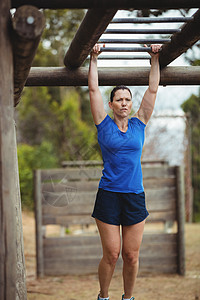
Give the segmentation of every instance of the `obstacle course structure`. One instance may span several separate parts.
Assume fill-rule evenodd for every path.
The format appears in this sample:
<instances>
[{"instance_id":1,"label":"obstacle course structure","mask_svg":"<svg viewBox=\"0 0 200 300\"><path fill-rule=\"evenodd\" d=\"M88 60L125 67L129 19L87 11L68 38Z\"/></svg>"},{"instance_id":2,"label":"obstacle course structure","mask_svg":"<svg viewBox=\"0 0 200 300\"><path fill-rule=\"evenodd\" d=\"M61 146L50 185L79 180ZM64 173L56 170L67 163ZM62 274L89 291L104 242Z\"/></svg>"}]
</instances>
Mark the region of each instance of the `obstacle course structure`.
<instances>
[{"instance_id":1,"label":"obstacle course structure","mask_svg":"<svg viewBox=\"0 0 200 300\"><path fill-rule=\"evenodd\" d=\"M65 162L65 168L59 169L35 170L35 206L37 258L37 274L40 278L45 275L53 275L53 276L74 274L78 275L96 273L96 269L101 257L101 245L99 235L94 231L89 234L84 233L77 235L72 234L68 235L52 237L47 235L46 226L51 225L73 228L74 225L84 226L95 225L94 219L91 217L95 196L102 171L102 162L95 166L99 162L87 161L77 162L72 166L71 162ZM144 184L147 201L147 205L150 215L147 219L147 224L159 224L159 229L155 229L149 233L148 231L144 233L140 256L140 273L162 274L166 273L170 274L177 273L181 275L185 275L184 231L184 171L182 167L170 167L167 163L161 164L157 161L157 165L143 164L143 172ZM169 233L166 229L169 224L177 224L177 229ZM122 261L121 256L117 264L117 268L121 273Z\"/></svg>"},{"instance_id":2,"label":"obstacle course structure","mask_svg":"<svg viewBox=\"0 0 200 300\"><path fill-rule=\"evenodd\" d=\"M65 85L69 86L82 85L87 85L87 68L81 67L94 45L105 31L108 25L112 20L118 9L133 9L158 8L162 9L200 8L200 0L165 0L161 1L153 0L98 0L84 0L58 0L54 1L38 0L31 1L21 0L5 0L0 2L0 58L1 62L0 69L1 78L0 83L0 103L1 107L0 114L0 162L0 190L1 194L0 201L1 216L0 231L1 250L0 255L0 299L26 299L25 276L25 270L23 254L23 244L21 220L21 212L19 192L19 181L16 150L16 137L13 119L14 115L14 108L19 102L24 85L30 86L45 85ZM66 68L30 68L44 27L44 18L39 8L48 9L70 8L84 8L88 10L64 58ZM171 62L195 44L200 38L200 12L198 9L191 19L185 20L183 26L177 31L172 34L170 41L165 41L160 57L160 63L162 68L161 77L161 85L167 85L171 84L184 85L200 84L200 67L165 67ZM125 85L148 85L148 79L149 67L119 69L99 70L100 85L116 85L120 81L119 73ZM10 13L10 8L17 8L15 15L11 20Z\"/></svg>"}]
</instances>

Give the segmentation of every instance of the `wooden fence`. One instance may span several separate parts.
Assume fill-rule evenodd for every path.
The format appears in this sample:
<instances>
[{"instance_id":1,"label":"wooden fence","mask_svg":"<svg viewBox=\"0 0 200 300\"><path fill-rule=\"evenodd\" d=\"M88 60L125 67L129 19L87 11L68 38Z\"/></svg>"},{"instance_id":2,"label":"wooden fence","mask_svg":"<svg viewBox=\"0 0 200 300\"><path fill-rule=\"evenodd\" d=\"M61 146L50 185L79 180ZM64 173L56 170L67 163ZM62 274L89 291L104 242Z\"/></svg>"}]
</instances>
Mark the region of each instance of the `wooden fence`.
<instances>
[{"instance_id":1,"label":"wooden fence","mask_svg":"<svg viewBox=\"0 0 200 300\"><path fill-rule=\"evenodd\" d=\"M83 234L78 235L66 234L61 237L50 237L46 235L45 227L50 224L55 224L64 227L79 225L88 225L95 224L94 219L90 216L92 212L99 180L101 176L102 168L91 163L89 166L80 163L73 166L68 164L67 168L59 169L36 170L34 178L35 186L35 207L36 229L37 274L39 277L46 275L87 274L97 272L97 267L101 257L101 248L99 236L95 231L91 234ZM184 176L182 167L170 167L166 164L162 164L154 166L143 164L143 174L147 205L150 215L147 219L147 228L155 223L164 224L163 227L153 231L146 230L144 234L140 255L140 273L178 273L184 276L185 270L184 231ZM122 259L120 256L116 269L121 271ZM173 224L173 231L166 230L168 224Z\"/></svg>"}]
</instances>

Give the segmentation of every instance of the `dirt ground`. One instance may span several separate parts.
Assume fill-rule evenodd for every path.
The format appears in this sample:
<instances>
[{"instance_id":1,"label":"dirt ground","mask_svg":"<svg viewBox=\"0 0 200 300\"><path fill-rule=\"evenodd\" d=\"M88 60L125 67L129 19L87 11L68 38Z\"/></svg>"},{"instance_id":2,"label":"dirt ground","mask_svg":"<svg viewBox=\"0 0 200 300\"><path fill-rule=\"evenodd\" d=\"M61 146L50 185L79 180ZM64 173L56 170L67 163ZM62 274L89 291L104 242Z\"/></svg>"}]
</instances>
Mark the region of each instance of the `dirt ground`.
<instances>
[{"instance_id":1,"label":"dirt ground","mask_svg":"<svg viewBox=\"0 0 200 300\"><path fill-rule=\"evenodd\" d=\"M99 289L97 275L79 276L45 277L42 279L36 279L35 236L35 226L33 213L28 212L23 212L24 247L26 264L28 300L96 300L98 291ZM200 300L200 224L186 224L186 276L184 277L177 275L162 275L156 276L138 277L134 293L134 297L138 300ZM121 300L121 295L123 290L122 279L120 275L115 275L112 280L110 290L110 300Z\"/></svg>"}]
</instances>

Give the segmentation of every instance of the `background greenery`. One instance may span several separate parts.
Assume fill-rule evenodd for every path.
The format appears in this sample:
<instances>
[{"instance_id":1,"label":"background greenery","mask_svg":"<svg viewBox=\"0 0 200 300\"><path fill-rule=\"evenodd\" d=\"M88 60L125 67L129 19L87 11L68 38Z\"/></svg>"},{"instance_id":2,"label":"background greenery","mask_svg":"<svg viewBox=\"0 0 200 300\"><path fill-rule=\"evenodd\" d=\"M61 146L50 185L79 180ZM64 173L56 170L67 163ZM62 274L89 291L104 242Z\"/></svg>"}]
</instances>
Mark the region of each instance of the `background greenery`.
<instances>
[{"instance_id":1,"label":"background greenery","mask_svg":"<svg viewBox=\"0 0 200 300\"><path fill-rule=\"evenodd\" d=\"M96 129L93 123L90 108L88 91L86 88L74 87L30 87L25 88L20 103L16 109L16 115L20 180L22 200L22 206L31 209L33 208L33 170L39 168L49 168L60 167L63 160L80 160L101 159L100 151L97 142L96 133ZM77 30L77 29L85 14L85 10L45 10L46 27L34 61L33 66L63 66L63 58L68 47ZM200 94L198 95L193 95L182 104L182 109L191 114L192 150L193 184L194 190L194 220L200 221ZM148 16L152 15L157 16L161 15L164 11L156 10L144 10L142 11L137 11L137 16ZM193 53L198 53L198 57L185 57L191 65L200 65L199 50ZM180 10L182 15L188 14L186 10ZM136 14L130 11L130 15Z\"/></svg>"}]
</instances>

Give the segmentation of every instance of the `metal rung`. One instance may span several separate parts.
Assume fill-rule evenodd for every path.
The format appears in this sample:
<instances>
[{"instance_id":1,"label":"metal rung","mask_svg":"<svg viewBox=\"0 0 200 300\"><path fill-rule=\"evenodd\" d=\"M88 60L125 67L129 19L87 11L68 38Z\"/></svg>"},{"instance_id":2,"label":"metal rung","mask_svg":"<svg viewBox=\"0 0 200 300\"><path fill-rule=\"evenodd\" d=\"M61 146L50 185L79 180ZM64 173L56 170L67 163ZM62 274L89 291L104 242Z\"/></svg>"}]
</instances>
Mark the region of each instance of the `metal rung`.
<instances>
[{"instance_id":1,"label":"metal rung","mask_svg":"<svg viewBox=\"0 0 200 300\"><path fill-rule=\"evenodd\" d=\"M151 52L151 47L101 47L100 50L102 52Z\"/></svg>"},{"instance_id":2,"label":"metal rung","mask_svg":"<svg viewBox=\"0 0 200 300\"><path fill-rule=\"evenodd\" d=\"M146 34L150 33L159 34L170 34L174 33L179 32L182 30L180 29L108 29L103 33L106 34L138 34Z\"/></svg>"},{"instance_id":3,"label":"metal rung","mask_svg":"<svg viewBox=\"0 0 200 300\"><path fill-rule=\"evenodd\" d=\"M193 18L193 17L157 17L150 17L152 18L146 17L140 17L136 18L116 18L111 21L111 23L136 23L134 24L141 23L179 23L188 22L194 19Z\"/></svg>"},{"instance_id":4,"label":"metal rung","mask_svg":"<svg viewBox=\"0 0 200 300\"><path fill-rule=\"evenodd\" d=\"M163 44L168 43L172 40L170 39L151 39L145 38L147 39L101 39L100 38L99 43L112 43L114 44L119 43L128 44Z\"/></svg>"},{"instance_id":5,"label":"metal rung","mask_svg":"<svg viewBox=\"0 0 200 300\"><path fill-rule=\"evenodd\" d=\"M107 56L99 55L98 57L98 61L99 59L102 60L150 60L151 57L149 56L124 56L120 55L122 56Z\"/></svg>"}]
</instances>

